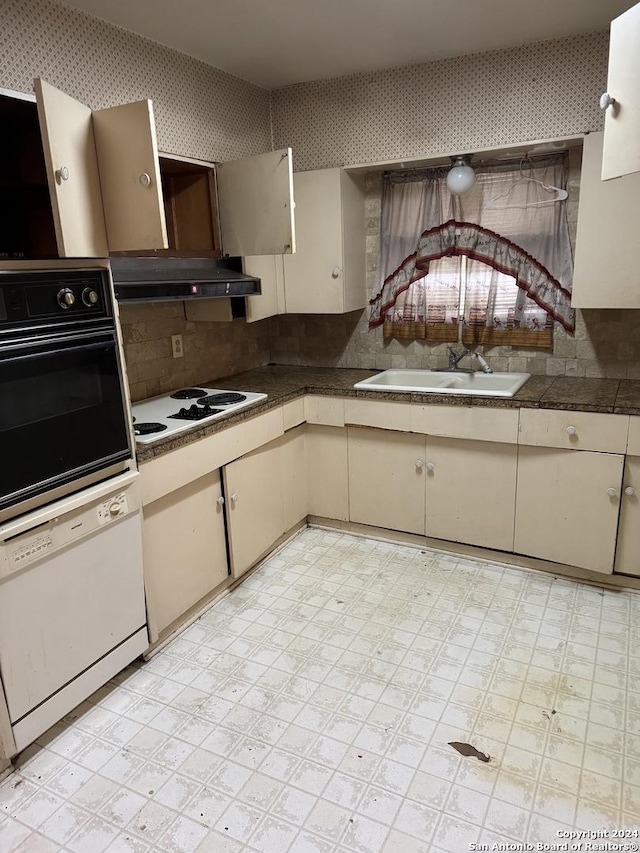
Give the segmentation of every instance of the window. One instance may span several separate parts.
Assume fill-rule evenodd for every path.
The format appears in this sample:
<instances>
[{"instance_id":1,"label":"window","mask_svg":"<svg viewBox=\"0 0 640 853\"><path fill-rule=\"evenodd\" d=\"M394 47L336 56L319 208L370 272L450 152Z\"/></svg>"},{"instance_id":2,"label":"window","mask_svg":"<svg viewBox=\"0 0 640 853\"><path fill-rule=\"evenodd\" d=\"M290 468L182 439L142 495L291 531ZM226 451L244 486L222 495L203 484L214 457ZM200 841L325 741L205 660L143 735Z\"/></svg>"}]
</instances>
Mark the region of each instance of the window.
<instances>
[{"instance_id":1,"label":"window","mask_svg":"<svg viewBox=\"0 0 640 853\"><path fill-rule=\"evenodd\" d=\"M437 341L457 341L460 322L464 344L504 344L551 347L554 319L572 333L574 320L569 301L573 268L565 204L553 200L566 183L568 160L566 153L539 158L526 164L500 163L476 168L476 185L462 197L452 196L446 188L446 168L385 173L383 191L380 270L382 281L371 303L370 328L383 325L385 337L422 338Z\"/></svg>"}]
</instances>

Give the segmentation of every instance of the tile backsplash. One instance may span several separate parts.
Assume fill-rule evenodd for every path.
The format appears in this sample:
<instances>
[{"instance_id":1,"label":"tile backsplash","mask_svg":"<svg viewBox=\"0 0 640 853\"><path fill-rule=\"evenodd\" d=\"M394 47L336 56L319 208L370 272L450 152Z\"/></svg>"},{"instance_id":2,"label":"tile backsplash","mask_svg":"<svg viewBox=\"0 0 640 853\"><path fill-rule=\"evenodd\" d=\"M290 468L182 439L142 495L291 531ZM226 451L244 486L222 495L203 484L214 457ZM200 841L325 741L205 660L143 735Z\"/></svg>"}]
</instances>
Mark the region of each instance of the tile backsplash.
<instances>
[{"instance_id":1,"label":"tile backsplash","mask_svg":"<svg viewBox=\"0 0 640 853\"><path fill-rule=\"evenodd\" d=\"M134 402L184 386L201 384L264 364L269 362L268 320L246 325L241 319L230 322L194 322L186 320L183 301L169 302L127 304L120 306L120 316L131 396ZM177 359L172 357L171 336L175 334L182 334L184 357Z\"/></svg>"}]
</instances>

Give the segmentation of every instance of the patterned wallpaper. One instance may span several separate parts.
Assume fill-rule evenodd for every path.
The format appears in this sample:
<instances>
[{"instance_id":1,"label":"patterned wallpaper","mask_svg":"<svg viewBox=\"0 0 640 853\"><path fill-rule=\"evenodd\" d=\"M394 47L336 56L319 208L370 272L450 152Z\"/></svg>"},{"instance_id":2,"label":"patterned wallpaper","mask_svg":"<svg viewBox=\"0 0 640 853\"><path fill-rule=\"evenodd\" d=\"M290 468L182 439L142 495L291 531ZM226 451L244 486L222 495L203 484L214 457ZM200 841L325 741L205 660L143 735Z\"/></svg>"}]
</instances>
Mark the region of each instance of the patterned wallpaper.
<instances>
[{"instance_id":1,"label":"patterned wallpaper","mask_svg":"<svg viewBox=\"0 0 640 853\"><path fill-rule=\"evenodd\" d=\"M48 0L3 0L0 4L0 87L31 93L33 79L39 76L95 109L147 98L153 99L160 149L206 160L226 160L271 150L270 95L268 91L218 70L206 64L79 11Z\"/></svg>"},{"instance_id":2,"label":"patterned wallpaper","mask_svg":"<svg viewBox=\"0 0 640 853\"><path fill-rule=\"evenodd\" d=\"M274 146L292 145L297 170L388 160L494 146L572 134L601 129L602 118L597 99L606 86L608 32L598 32L371 73L365 73L282 88L272 93Z\"/></svg>"}]
</instances>

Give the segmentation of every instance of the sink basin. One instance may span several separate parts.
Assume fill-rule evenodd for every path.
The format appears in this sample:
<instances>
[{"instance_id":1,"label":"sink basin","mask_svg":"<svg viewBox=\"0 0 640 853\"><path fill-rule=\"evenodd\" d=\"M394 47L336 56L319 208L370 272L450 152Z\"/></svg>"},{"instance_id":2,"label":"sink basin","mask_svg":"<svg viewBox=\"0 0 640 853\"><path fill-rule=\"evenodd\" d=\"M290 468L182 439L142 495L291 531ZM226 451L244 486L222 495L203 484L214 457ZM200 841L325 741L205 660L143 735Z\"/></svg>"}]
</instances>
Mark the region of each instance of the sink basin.
<instances>
[{"instance_id":1,"label":"sink basin","mask_svg":"<svg viewBox=\"0 0 640 853\"><path fill-rule=\"evenodd\" d=\"M530 377L529 373L498 373L486 374L482 372L466 373L451 371L435 371L415 369L390 369L355 384L354 388L362 390L395 392L432 393L444 395L465 395L509 398L514 396Z\"/></svg>"}]
</instances>

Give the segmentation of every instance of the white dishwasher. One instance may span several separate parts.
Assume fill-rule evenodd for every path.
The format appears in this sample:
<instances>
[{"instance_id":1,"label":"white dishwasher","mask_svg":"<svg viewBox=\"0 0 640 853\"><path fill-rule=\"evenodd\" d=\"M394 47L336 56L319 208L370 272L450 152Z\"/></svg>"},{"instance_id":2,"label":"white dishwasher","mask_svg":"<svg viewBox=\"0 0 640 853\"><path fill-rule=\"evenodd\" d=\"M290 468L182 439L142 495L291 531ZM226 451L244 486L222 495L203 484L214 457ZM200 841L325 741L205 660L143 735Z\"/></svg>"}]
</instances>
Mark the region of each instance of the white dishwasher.
<instances>
[{"instance_id":1,"label":"white dishwasher","mask_svg":"<svg viewBox=\"0 0 640 853\"><path fill-rule=\"evenodd\" d=\"M0 670L16 752L24 748L148 648L143 577L140 502L135 472L121 475L0 526Z\"/></svg>"}]
</instances>

